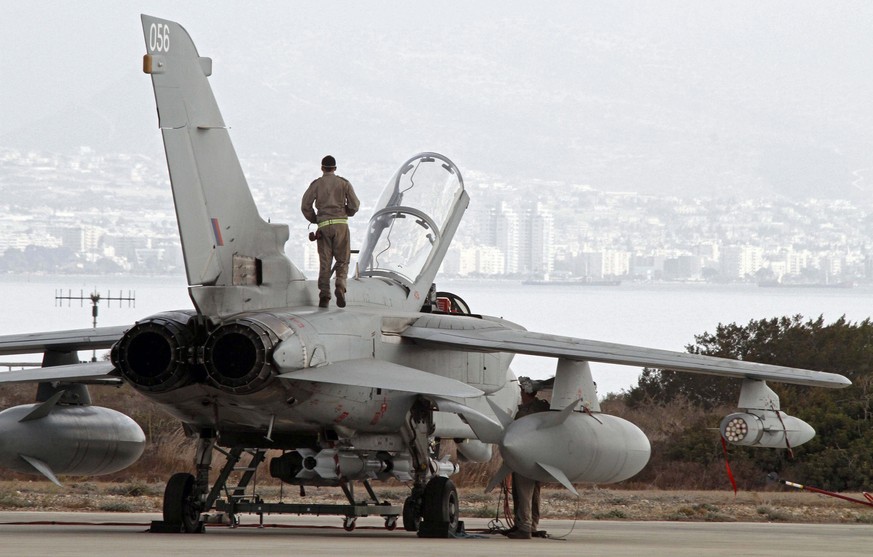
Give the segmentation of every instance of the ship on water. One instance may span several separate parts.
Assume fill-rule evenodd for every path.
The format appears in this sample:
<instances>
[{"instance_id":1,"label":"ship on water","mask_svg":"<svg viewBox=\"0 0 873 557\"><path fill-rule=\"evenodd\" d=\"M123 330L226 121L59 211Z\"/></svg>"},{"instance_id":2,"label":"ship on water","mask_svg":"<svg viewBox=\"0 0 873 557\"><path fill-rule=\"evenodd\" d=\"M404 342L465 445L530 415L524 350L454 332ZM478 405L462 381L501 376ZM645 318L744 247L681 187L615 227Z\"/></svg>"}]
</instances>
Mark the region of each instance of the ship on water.
<instances>
[{"instance_id":1,"label":"ship on water","mask_svg":"<svg viewBox=\"0 0 873 557\"><path fill-rule=\"evenodd\" d=\"M757 283L758 287L777 288L853 288L855 285L854 281L847 281L831 282L827 281L815 282L789 282L774 280L762 280Z\"/></svg>"},{"instance_id":2,"label":"ship on water","mask_svg":"<svg viewBox=\"0 0 873 557\"><path fill-rule=\"evenodd\" d=\"M574 276L554 277L544 274L543 278L535 279L529 279L522 281L522 285L538 285L577 286L620 286L621 280L615 279L597 278L589 276Z\"/></svg>"}]
</instances>

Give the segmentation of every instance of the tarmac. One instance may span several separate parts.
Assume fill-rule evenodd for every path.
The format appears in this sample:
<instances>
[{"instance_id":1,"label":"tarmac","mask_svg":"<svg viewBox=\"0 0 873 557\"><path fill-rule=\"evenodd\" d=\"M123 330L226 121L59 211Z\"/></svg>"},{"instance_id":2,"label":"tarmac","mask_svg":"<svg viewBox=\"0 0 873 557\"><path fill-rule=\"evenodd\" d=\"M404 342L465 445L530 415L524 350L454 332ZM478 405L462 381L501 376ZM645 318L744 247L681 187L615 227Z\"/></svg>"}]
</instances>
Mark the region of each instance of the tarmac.
<instances>
[{"instance_id":1,"label":"tarmac","mask_svg":"<svg viewBox=\"0 0 873 557\"><path fill-rule=\"evenodd\" d=\"M375 517L359 518L354 531L344 531L340 517L286 516L265 516L262 528L257 516L242 515L239 528L211 524L203 534L156 534L147 532L151 520L161 519L157 514L104 513L0 512L0 552L4 557L46 555L81 556L116 555L153 557L157 555L214 556L220 554L256 555L342 555L358 557L379 556L501 556L516 554L534 554L538 556L564 556L568 555L653 557L666 556L788 556L792 557L838 555L842 557L870 555L873 544L873 525L850 524L739 523L546 520L539 525L552 536L546 539L510 540L499 534L487 534L488 519L464 518L468 537L457 539L421 539L399 526L393 531L386 530L382 519Z\"/></svg>"}]
</instances>

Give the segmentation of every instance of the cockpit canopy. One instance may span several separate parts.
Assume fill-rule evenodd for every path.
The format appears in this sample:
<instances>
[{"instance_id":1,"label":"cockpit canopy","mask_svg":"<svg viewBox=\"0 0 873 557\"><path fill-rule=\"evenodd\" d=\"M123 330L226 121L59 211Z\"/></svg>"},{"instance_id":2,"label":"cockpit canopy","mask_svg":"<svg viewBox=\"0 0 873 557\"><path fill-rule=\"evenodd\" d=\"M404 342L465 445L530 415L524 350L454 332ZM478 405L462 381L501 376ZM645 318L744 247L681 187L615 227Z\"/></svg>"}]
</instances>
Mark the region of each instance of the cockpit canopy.
<instances>
[{"instance_id":1,"label":"cockpit canopy","mask_svg":"<svg viewBox=\"0 0 873 557\"><path fill-rule=\"evenodd\" d=\"M393 279L410 288L426 278L428 288L444 256L445 252L469 200L459 170L447 157L434 153L421 153L406 161L389 181L370 220L366 239L357 261L361 276L379 276Z\"/></svg>"}]
</instances>

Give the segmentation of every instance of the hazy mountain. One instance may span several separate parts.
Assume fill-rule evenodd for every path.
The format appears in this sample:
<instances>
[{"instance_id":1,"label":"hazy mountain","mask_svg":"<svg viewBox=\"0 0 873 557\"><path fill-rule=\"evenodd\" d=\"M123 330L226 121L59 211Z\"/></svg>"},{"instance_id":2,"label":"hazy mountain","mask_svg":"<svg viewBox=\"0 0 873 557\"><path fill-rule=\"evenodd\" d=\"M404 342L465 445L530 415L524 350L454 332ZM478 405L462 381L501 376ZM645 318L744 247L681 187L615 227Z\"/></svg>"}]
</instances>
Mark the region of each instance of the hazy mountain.
<instances>
[{"instance_id":1,"label":"hazy mountain","mask_svg":"<svg viewBox=\"0 0 873 557\"><path fill-rule=\"evenodd\" d=\"M404 158L422 149L444 152L463 169L505 180L555 179L605 189L677 194L747 193L844 197L873 194L873 110L869 106L873 77L866 69L873 52L873 5L867 3L743 2L720 5L691 2L622 2L534 4L505 2L424 4L383 2L314 4L259 3L254 5L150 2L148 13L179 21L190 31L202 55L214 58L213 86L241 156L273 152L296 162L316 161L328 151L349 164L385 165L387 176ZM86 145L98 150L159 153L160 141L148 77L139 72L139 59L144 52L137 9L93 0L70 5L38 2L14 8L0 42L6 54L0 65L0 147L67 151Z\"/></svg>"}]
</instances>

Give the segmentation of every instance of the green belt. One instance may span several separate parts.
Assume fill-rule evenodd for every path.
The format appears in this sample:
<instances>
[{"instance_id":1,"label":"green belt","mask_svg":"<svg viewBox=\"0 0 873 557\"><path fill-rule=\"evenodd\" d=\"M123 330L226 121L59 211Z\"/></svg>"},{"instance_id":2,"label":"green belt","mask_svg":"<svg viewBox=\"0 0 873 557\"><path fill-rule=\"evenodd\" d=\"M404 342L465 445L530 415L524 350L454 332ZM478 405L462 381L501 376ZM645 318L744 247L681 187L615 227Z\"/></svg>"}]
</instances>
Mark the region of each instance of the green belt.
<instances>
[{"instance_id":1,"label":"green belt","mask_svg":"<svg viewBox=\"0 0 873 557\"><path fill-rule=\"evenodd\" d=\"M320 228L331 225L338 224L348 224L348 218L338 218L336 219L331 219L324 221L318 223L318 228Z\"/></svg>"}]
</instances>

